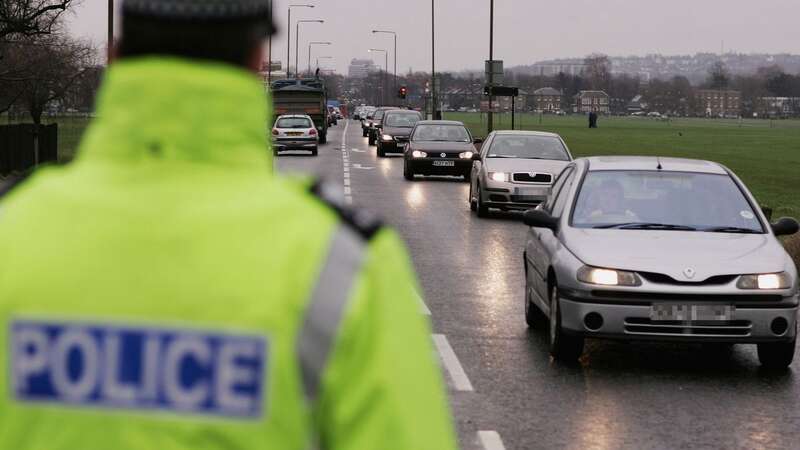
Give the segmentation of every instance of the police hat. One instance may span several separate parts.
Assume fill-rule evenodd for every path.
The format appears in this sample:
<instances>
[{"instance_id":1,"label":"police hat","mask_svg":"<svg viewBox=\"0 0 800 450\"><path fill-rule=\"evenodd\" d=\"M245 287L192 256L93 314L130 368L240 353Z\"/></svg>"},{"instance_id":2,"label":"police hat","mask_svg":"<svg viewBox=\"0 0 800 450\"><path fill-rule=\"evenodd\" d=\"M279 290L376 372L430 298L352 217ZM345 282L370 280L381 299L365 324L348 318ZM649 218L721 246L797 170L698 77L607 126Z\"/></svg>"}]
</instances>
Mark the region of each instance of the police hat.
<instances>
[{"instance_id":1,"label":"police hat","mask_svg":"<svg viewBox=\"0 0 800 450\"><path fill-rule=\"evenodd\" d=\"M271 30L271 21L270 0L122 0L122 15L132 15L159 20L178 21L206 21L221 22L247 20L257 21L262 20L270 24Z\"/></svg>"}]
</instances>

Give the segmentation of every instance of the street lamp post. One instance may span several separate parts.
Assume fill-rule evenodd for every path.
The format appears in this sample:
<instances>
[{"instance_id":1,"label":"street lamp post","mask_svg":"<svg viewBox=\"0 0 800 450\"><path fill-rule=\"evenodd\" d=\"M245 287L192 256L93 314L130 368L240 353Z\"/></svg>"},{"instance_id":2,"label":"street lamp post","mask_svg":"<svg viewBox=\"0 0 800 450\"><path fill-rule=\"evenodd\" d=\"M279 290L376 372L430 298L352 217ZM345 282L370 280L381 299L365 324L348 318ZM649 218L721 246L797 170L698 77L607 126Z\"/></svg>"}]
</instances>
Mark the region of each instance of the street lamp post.
<instances>
[{"instance_id":1,"label":"street lamp post","mask_svg":"<svg viewBox=\"0 0 800 450\"><path fill-rule=\"evenodd\" d=\"M491 89L494 84L494 71L493 48L494 11L494 0L490 0L490 38L489 45L490 47L489 52L490 68L488 76L488 83ZM486 134L493 132L493 97L490 91L488 101L487 124L488 133Z\"/></svg>"},{"instance_id":2,"label":"street lamp post","mask_svg":"<svg viewBox=\"0 0 800 450\"><path fill-rule=\"evenodd\" d=\"M393 52L394 58L394 90L396 91L398 90L397 67L397 33L393 31L385 30L373 30L372 33L375 34L379 33L392 34L394 38L394 54Z\"/></svg>"},{"instance_id":3,"label":"street lamp post","mask_svg":"<svg viewBox=\"0 0 800 450\"><path fill-rule=\"evenodd\" d=\"M300 71L299 73L299 32L301 23L324 23L324 20L320 20L301 20L297 21L296 28L296 56L295 61L296 59L295 70L299 78Z\"/></svg>"},{"instance_id":4,"label":"street lamp post","mask_svg":"<svg viewBox=\"0 0 800 450\"><path fill-rule=\"evenodd\" d=\"M388 51L384 49L370 49L369 52L380 52L384 53L385 59L385 66L383 80L383 97L382 101L385 106L387 103L387 96L386 75L388 72Z\"/></svg>"},{"instance_id":5,"label":"street lamp post","mask_svg":"<svg viewBox=\"0 0 800 450\"><path fill-rule=\"evenodd\" d=\"M308 72L309 78L311 75L311 60L312 46L315 45L332 45L332 43L330 42L323 42L315 41L313 42L309 42L308 51Z\"/></svg>"},{"instance_id":6,"label":"street lamp post","mask_svg":"<svg viewBox=\"0 0 800 450\"><path fill-rule=\"evenodd\" d=\"M431 43L432 45L432 59L431 92L431 109L432 119L437 120L436 108L437 110L436 99L437 95L436 86L435 56L435 0L431 0L431 13L432 35Z\"/></svg>"},{"instance_id":7,"label":"street lamp post","mask_svg":"<svg viewBox=\"0 0 800 450\"><path fill-rule=\"evenodd\" d=\"M290 40L291 20L291 9L295 7L299 7L314 8L314 5L308 4L293 4L288 7L287 36L287 47L286 70L287 78L290 78L290 73L289 69L290 61L290 46L291 38Z\"/></svg>"},{"instance_id":8,"label":"street lamp post","mask_svg":"<svg viewBox=\"0 0 800 450\"><path fill-rule=\"evenodd\" d=\"M107 62L110 66L113 57L114 37L114 0L108 0L108 35Z\"/></svg>"}]
</instances>

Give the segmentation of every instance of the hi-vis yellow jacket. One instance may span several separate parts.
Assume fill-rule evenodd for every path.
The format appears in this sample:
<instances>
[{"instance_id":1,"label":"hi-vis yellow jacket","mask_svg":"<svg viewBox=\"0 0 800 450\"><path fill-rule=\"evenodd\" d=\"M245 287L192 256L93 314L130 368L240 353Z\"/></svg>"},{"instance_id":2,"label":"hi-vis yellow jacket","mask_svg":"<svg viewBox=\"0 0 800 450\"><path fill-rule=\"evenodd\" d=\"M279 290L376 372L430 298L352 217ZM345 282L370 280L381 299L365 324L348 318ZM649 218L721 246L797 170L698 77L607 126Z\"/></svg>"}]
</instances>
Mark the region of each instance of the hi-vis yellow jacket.
<instances>
[{"instance_id":1,"label":"hi-vis yellow jacket","mask_svg":"<svg viewBox=\"0 0 800 450\"><path fill-rule=\"evenodd\" d=\"M255 449L452 450L456 443L426 321L420 313L410 261L397 235L360 216L324 203L325 189L273 176L267 139L269 110L262 83L256 77L229 66L161 58L123 60L110 70L99 98L98 116L88 131L73 165L41 170L7 194L0 205L0 448L11 450L189 450Z\"/></svg>"}]
</instances>

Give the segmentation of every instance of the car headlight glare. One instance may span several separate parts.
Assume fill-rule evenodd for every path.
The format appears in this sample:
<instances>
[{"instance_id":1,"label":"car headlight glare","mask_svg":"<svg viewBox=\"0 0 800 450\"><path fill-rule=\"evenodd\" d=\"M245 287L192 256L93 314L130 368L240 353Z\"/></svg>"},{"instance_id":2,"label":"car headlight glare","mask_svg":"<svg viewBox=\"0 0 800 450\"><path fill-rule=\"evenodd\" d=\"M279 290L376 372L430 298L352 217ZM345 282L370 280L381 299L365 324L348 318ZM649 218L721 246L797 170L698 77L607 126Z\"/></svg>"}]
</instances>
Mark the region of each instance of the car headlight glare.
<instances>
[{"instance_id":1,"label":"car headlight glare","mask_svg":"<svg viewBox=\"0 0 800 450\"><path fill-rule=\"evenodd\" d=\"M473 152L467 151L469 152L464 152L459 154L459 158L464 159L471 159L473 156Z\"/></svg>"},{"instance_id":2,"label":"car headlight glare","mask_svg":"<svg viewBox=\"0 0 800 450\"><path fill-rule=\"evenodd\" d=\"M641 280L637 274L633 272L584 266L578 270L577 277L579 281L590 284L606 286L621 286L636 287L642 284Z\"/></svg>"},{"instance_id":3,"label":"car headlight glare","mask_svg":"<svg viewBox=\"0 0 800 450\"><path fill-rule=\"evenodd\" d=\"M508 173L498 172L490 172L488 175L491 180L497 182L508 182L509 180L509 175Z\"/></svg>"},{"instance_id":4,"label":"car headlight glare","mask_svg":"<svg viewBox=\"0 0 800 450\"><path fill-rule=\"evenodd\" d=\"M788 273L782 272L781 273L763 274L756 274L742 275L737 282L737 287L740 289L751 290L764 290L787 289L791 287Z\"/></svg>"},{"instance_id":5,"label":"car headlight glare","mask_svg":"<svg viewBox=\"0 0 800 450\"><path fill-rule=\"evenodd\" d=\"M412 155L414 158L424 158L428 156L426 152L418 151L414 151L413 150Z\"/></svg>"},{"instance_id":6,"label":"car headlight glare","mask_svg":"<svg viewBox=\"0 0 800 450\"><path fill-rule=\"evenodd\" d=\"M393 136L386 134L384 134L381 136L383 141L389 141L393 140Z\"/></svg>"}]
</instances>

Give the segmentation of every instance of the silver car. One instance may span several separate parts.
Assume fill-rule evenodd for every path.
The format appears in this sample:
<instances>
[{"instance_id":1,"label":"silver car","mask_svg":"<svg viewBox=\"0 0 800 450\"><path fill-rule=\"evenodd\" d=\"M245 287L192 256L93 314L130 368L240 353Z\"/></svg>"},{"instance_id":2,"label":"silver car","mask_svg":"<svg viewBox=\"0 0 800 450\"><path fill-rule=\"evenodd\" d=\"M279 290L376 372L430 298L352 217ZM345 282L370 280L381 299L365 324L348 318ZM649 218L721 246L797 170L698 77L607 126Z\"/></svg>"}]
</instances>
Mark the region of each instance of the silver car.
<instances>
[{"instance_id":1,"label":"silver car","mask_svg":"<svg viewBox=\"0 0 800 450\"><path fill-rule=\"evenodd\" d=\"M274 153L277 155L280 151L303 150L310 151L313 156L317 156L318 152L319 138L319 134L310 116L306 115L281 115L276 121L272 131Z\"/></svg>"},{"instance_id":2,"label":"silver car","mask_svg":"<svg viewBox=\"0 0 800 450\"><path fill-rule=\"evenodd\" d=\"M771 225L751 193L731 171L715 162L647 157L597 157L575 160L560 174L546 203L524 214L525 223L530 226L524 256L526 280L525 319L531 327L549 322L550 353L560 360L575 360L583 351L584 337L599 338L757 344L759 359L764 366L781 369L791 364L795 349L798 300L797 268L776 237L798 232L797 220L784 218Z\"/></svg>"},{"instance_id":3,"label":"silver car","mask_svg":"<svg viewBox=\"0 0 800 450\"><path fill-rule=\"evenodd\" d=\"M484 142L480 153L475 156L470 178L470 188L469 201L471 209L480 217L488 216L489 208L505 210L527 210L536 206L546 199L553 181L563 169L573 158L559 134L525 131L498 131L490 134Z\"/></svg>"}]
</instances>

